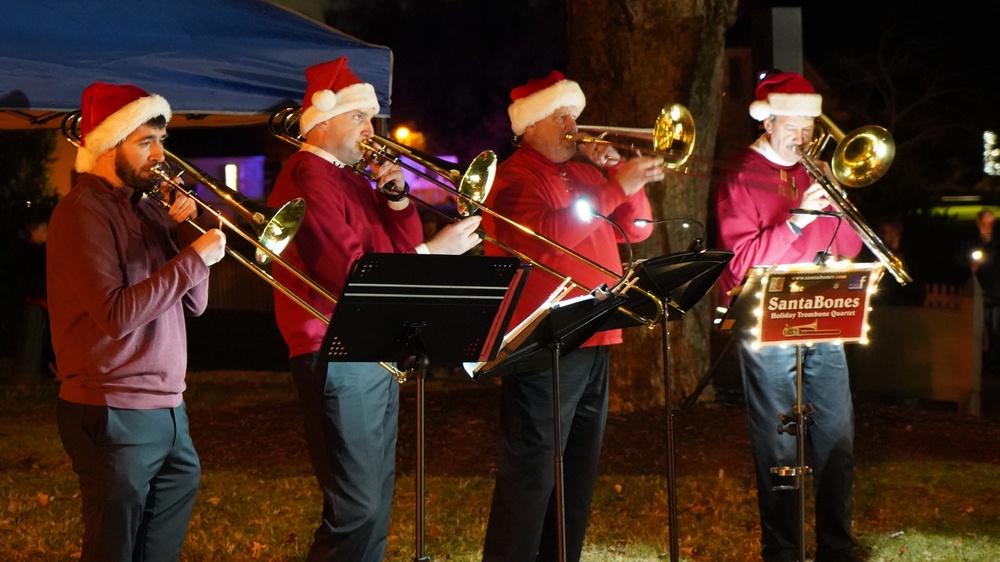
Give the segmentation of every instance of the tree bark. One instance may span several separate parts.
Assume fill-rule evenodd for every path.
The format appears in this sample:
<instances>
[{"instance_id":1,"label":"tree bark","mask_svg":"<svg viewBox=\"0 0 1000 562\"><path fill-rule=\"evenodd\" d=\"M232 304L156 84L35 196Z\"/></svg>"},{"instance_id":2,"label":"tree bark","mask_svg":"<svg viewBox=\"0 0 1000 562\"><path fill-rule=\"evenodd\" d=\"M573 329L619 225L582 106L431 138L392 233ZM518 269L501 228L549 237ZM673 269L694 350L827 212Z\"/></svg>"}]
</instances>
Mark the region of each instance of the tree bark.
<instances>
[{"instance_id":1,"label":"tree bark","mask_svg":"<svg viewBox=\"0 0 1000 562\"><path fill-rule=\"evenodd\" d=\"M651 128L661 108L676 102L688 106L695 119L697 134L694 152L686 168L668 174L664 182L647 185L655 219L689 218L706 225L713 155L721 111L724 80L725 31L732 23L739 0L574 0L568 3L569 62L566 74L579 82L587 97L587 106L579 122L586 124ZM612 350L613 367L611 403L612 411L629 411L663 403L663 373L660 324L656 329L636 328L625 329L625 342ZM669 372L675 397L691 392L710 364L711 305L707 297L685 314L683 320L669 323L671 339ZM651 238L634 246L636 258L649 258L685 250L694 234L677 223L657 226Z\"/></svg>"}]
</instances>

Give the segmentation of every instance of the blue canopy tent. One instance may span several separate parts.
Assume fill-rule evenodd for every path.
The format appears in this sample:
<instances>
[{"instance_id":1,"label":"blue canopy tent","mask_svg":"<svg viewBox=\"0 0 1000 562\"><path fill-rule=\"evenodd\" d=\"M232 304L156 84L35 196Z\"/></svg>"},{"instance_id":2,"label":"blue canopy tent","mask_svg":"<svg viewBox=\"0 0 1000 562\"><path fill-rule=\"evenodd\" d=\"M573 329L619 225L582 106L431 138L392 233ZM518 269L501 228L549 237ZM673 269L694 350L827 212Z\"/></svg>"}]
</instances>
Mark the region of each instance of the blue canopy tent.
<instances>
[{"instance_id":1,"label":"blue canopy tent","mask_svg":"<svg viewBox=\"0 0 1000 562\"><path fill-rule=\"evenodd\" d=\"M83 88L96 81L133 84L166 97L175 115L170 126L196 125L207 126L263 123L276 108L299 105L306 86L304 68L345 55L357 77L375 86L383 118L389 114L393 53L386 47L371 45L264 0L174 0L158 3L144 3L131 0L22 0L6 7L0 17L0 128L59 127L63 113L78 109Z\"/></svg>"}]
</instances>

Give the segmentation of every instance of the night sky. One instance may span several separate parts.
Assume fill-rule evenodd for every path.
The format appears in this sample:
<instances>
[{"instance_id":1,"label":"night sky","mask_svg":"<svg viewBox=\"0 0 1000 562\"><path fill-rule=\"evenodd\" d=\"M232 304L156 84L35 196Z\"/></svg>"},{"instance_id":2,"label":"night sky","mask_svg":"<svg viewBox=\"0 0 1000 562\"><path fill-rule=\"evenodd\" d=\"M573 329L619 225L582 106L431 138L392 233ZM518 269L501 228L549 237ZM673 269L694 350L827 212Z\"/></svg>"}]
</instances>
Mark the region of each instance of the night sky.
<instances>
[{"instance_id":1,"label":"night sky","mask_svg":"<svg viewBox=\"0 0 1000 562\"><path fill-rule=\"evenodd\" d=\"M858 122L876 122L893 129L902 139L923 137L932 132L944 139L940 127L965 129L965 141L947 140L936 151L965 151L970 133L1000 123L1000 83L994 38L1000 10L998 3L960 2L961 8L943 9L941 4L929 7L901 0L821 0L793 2L746 0L740 3L738 20L727 36L731 45L746 44L752 11L772 6L801 7L804 57L821 74L837 101L854 105ZM340 0L331 7L328 23L363 40L392 47L395 59L392 123L435 129L444 146L470 146L472 153L510 143L505 111L509 89L530 77L543 76L553 68L565 69L566 54L563 39L564 0L518 0L486 4L447 0L398 1L373 3L356 0ZM651 56L665 56L669 49L651 48Z\"/></svg>"}]
</instances>

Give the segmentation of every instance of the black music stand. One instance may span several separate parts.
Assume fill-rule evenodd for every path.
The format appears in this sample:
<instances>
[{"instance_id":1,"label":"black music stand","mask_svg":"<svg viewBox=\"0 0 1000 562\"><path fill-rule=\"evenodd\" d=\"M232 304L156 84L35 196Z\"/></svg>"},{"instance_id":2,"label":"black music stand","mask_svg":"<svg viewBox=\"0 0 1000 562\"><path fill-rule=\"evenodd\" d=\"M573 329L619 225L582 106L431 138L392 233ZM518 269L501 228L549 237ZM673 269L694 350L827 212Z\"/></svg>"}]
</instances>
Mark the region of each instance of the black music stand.
<instances>
[{"instance_id":1,"label":"black music stand","mask_svg":"<svg viewBox=\"0 0 1000 562\"><path fill-rule=\"evenodd\" d=\"M424 552L424 379L431 357L441 361L487 361L496 355L529 269L514 257L459 256L373 253L364 255L353 264L329 325L320 351L321 359L330 362L367 362L394 361L414 374L417 382L417 436L415 561L429 561Z\"/></svg>"},{"instance_id":2,"label":"black music stand","mask_svg":"<svg viewBox=\"0 0 1000 562\"><path fill-rule=\"evenodd\" d=\"M543 312L527 330L529 334L520 343L516 349L507 354L503 361L478 372L476 376L515 376L520 373L539 369L551 364L552 372L553 441L554 451L555 490L558 560L566 561L565 536L563 472L563 460L561 448L560 390L560 358L576 349L599 330L608 318L626 299L619 295L594 290L591 294L555 303Z\"/></svg>"},{"instance_id":3,"label":"black music stand","mask_svg":"<svg viewBox=\"0 0 1000 562\"><path fill-rule=\"evenodd\" d=\"M665 308L661 323L665 404L670 556L671 562L677 562L679 555L679 545L677 528L676 476L671 376L669 372L669 321L681 319L714 285L732 258L733 252L722 250L709 250L701 252L689 251L670 254L645 260L636 265L635 270L638 280L634 285L661 298ZM620 306L646 318L655 316L656 305L647 297L632 291L628 301ZM623 328L644 325L641 321L619 310L602 329Z\"/></svg>"},{"instance_id":4,"label":"black music stand","mask_svg":"<svg viewBox=\"0 0 1000 562\"><path fill-rule=\"evenodd\" d=\"M724 250L707 250L702 252L687 251L674 253L644 260L636 264L634 272L637 278L636 286L659 297L665 301L668 320L678 320L709 292L723 272L733 256L733 252ZM647 318L655 315L655 305L647 297L632 291L628 300L621 308L631 310ZM625 328L643 325L639 320L619 312L601 329Z\"/></svg>"},{"instance_id":5,"label":"black music stand","mask_svg":"<svg viewBox=\"0 0 1000 562\"><path fill-rule=\"evenodd\" d=\"M551 348L557 340L563 357L577 348L594 334L602 329L603 324L626 299L619 295L607 292L595 291L590 294L560 301L547 308L523 332L527 335L504 349L505 355L495 363L488 363L473 374L473 378L507 376L551 366Z\"/></svg>"}]
</instances>

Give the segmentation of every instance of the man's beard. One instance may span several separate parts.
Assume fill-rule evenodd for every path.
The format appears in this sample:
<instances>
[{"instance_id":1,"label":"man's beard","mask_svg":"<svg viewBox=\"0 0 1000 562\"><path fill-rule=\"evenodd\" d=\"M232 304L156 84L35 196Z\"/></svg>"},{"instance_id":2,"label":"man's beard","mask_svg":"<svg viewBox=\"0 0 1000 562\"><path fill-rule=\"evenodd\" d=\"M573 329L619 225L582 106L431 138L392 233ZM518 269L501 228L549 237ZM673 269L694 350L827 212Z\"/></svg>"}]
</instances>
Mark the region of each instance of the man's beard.
<instances>
[{"instance_id":1,"label":"man's beard","mask_svg":"<svg viewBox=\"0 0 1000 562\"><path fill-rule=\"evenodd\" d=\"M552 158L555 163L560 164L571 160L578 152L578 147L575 141L563 141L552 147Z\"/></svg>"},{"instance_id":2,"label":"man's beard","mask_svg":"<svg viewBox=\"0 0 1000 562\"><path fill-rule=\"evenodd\" d=\"M122 180L124 184L135 189L148 192L155 186L155 182L151 175L143 176L143 170L134 168L129 164L122 151L117 151L115 158L115 171L117 176Z\"/></svg>"}]
</instances>

